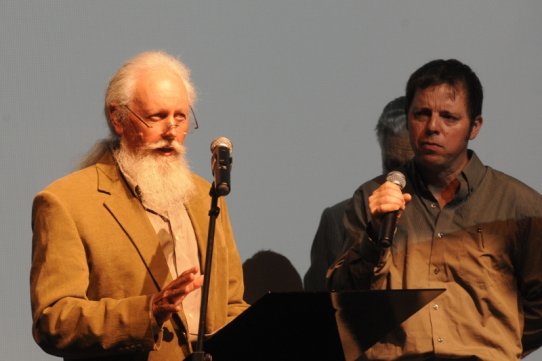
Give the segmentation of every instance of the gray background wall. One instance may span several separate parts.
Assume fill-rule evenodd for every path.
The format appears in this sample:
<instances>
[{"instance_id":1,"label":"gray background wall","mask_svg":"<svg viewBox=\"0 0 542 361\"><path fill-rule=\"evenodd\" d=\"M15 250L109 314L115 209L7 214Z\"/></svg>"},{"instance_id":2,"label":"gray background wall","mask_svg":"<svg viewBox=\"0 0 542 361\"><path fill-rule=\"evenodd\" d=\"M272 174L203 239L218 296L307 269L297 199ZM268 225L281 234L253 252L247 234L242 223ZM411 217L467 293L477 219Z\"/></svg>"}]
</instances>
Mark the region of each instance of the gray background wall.
<instances>
[{"instance_id":1,"label":"gray background wall","mask_svg":"<svg viewBox=\"0 0 542 361\"><path fill-rule=\"evenodd\" d=\"M430 59L456 57L472 66L485 85L484 126L478 139L471 144L483 161L514 176L542 192L539 164L542 158L541 129L542 71L542 1L471 1L338 1L310 0L292 1L142 1L138 0L44 1L0 0L0 181L2 239L0 243L0 360L53 360L32 343L28 286L31 241L30 212L33 195L51 181L71 171L88 148L108 132L102 115L103 94L108 79L123 61L143 50L162 49L181 57L191 68L201 98L195 109L202 126L187 142L191 164L196 171L211 180L208 145L215 136L225 135L234 142L233 192L227 197L239 250L244 261L260 249L270 249L288 257L302 276L308 268L310 246L323 208L350 196L359 184L380 172L379 152L373 129L384 103L402 94L409 73ZM541 352L531 355L528 360L542 360Z\"/></svg>"}]
</instances>

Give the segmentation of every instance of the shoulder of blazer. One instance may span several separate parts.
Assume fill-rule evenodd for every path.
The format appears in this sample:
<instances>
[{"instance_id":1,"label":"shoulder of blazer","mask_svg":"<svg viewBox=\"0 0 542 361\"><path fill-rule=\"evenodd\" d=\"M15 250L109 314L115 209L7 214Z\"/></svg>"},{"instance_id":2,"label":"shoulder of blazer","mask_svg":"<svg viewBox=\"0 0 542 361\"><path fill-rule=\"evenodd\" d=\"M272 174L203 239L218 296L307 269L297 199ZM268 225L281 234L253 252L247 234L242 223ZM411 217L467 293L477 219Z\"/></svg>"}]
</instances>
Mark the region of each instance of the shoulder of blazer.
<instances>
[{"instance_id":1,"label":"shoulder of blazer","mask_svg":"<svg viewBox=\"0 0 542 361\"><path fill-rule=\"evenodd\" d=\"M94 165L97 177L97 191L111 194L112 188L120 182L123 181L119 170L113 158L112 154L108 152Z\"/></svg>"},{"instance_id":2,"label":"shoulder of blazer","mask_svg":"<svg viewBox=\"0 0 542 361\"><path fill-rule=\"evenodd\" d=\"M54 181L42 190L47 191L57 194L72 195L76 194L87 193L93 189L96 191L109 193L114 184L121 180L119 172L113 159L111 154L107 153L100 161L95 164L68 174Z\"/></svg>"}]
</instances>

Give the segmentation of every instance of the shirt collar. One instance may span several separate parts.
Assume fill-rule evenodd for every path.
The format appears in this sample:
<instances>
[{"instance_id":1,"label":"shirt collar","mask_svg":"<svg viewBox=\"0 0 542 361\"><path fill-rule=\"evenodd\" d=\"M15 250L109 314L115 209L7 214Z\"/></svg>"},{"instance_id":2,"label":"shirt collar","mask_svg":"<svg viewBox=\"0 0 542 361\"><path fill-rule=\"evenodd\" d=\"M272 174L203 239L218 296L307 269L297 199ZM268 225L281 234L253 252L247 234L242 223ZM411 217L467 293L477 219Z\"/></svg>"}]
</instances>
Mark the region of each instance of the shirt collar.
<instances>
[{"instance_id":1,"label":"shirt collar","mask_svg":"<svg viewBox=\"0 0 542 361\"><path fill-rule=\"evenodd\" d=\"M478 187L479 187L486 172L486 168L477 156L475 152L471 150L468 150L469 161L462 171L461 176L465 179L468 191L469 194L475 192Z\"/></svg>"},{"instance_id":2,"label":"shirt collar","mask_svg":"<svg viewBox=\"0 0 542 361\"><path fill-rule=\"evenodd\" d=\"M468 152L469 161L468 162L461 172L458 178L460 183L460 187L452 203L461 202L470 196L479 187L486 172L486 168L477 156L475 152L469 149ZM433 198L432 194L427 188L419 172L417 171L414 159L412 159L406 166L406 170L409 178L413 184L414 188L419 191L421 196Z\"/></svg>"}]
</instances>

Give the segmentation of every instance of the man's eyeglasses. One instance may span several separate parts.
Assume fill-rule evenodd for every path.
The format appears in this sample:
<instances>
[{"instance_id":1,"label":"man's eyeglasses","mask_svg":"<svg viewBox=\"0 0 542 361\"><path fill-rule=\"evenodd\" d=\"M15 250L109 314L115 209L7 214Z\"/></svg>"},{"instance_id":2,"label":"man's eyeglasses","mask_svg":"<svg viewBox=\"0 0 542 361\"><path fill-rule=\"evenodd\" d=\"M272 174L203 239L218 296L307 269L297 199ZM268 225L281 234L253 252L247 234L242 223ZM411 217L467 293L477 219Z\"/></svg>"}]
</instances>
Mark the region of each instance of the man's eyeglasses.
<instances>
[{"instance_id":1,"label":"man's eyeglasses","mask_svg":"<svg viewBox=\"0 0 542 361\"><path fill-rule=\"evenodd\" d=\"M171 128L176 128L180 126L183 122L190 121L189 126L189 131L190 133L199 128L199 125L194 111L192 107L190 106L191 115L190 119L183 118L179 119L175 118L173 124L168 122L167 122L165 118L160 119L156 119L150 118L146 120L144 118L134 111L127 105L123 105L124 109L125 108L133 115L143 124L148 128L154 128L158 125L162 125L162 128L166 123Z\"/></svg>"}]
</instances>

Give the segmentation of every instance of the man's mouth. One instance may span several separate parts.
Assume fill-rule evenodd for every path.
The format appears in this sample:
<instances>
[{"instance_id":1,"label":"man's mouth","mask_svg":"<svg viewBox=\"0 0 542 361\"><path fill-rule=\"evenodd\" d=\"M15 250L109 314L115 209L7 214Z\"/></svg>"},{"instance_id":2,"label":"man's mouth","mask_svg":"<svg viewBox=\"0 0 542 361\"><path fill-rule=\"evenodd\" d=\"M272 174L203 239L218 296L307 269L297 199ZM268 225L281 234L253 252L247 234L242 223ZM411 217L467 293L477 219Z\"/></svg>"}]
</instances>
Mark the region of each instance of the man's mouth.
<instances>
[{"instance_id":1,"label":"man's mouth","mask_svg":"<svg viewBox=\"0 0 542 361\"><path fill-rule=\"evenodd\" d=\"M175 148L174 147L166 146L164 147L156 148L156 151L161 154L166 156L176 154L177 152Z\"/></svg>"},{"instance_id":2,"label":"man's mouth","mask_svg":"<svg viewBox=\"0 0 542 361\"><path fill-rule=\"evenodd\" d=\"M182 145L176 142L159 141L155 143L146 145L145 150L149 154L153 154L161 156L175 156L183 154L183 149Z\"/></svg>"},{"instance_id":3,"label":"man's mouth","mask_svg":"<svg viewBox=\"0 0 542 361\"><path fill-rule=\"evenodd\" d=\"M420 144L420 148L425 151L436 151L442 148L439 144L431 142L423 142Z\"/></svg>"}]
</instances>

